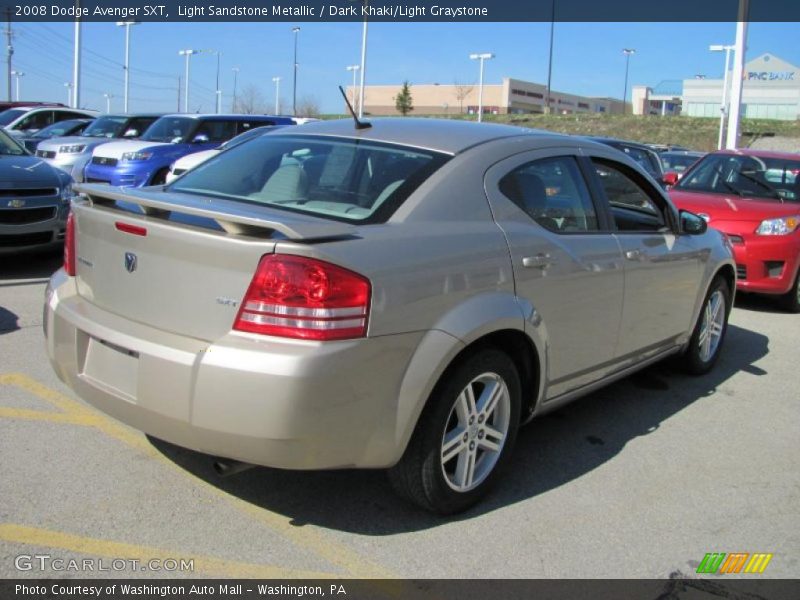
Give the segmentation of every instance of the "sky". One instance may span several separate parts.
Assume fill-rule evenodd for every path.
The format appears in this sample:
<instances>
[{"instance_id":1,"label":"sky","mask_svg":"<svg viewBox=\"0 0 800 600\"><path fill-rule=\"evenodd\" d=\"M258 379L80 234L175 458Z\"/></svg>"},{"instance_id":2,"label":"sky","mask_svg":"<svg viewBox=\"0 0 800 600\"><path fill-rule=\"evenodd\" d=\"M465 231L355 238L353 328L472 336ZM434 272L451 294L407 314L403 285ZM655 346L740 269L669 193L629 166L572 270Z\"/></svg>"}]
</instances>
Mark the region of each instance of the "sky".
<instances>
[{"instance_id":1,"label":"sky","mask_svg":"<svg viewBox=\"0 0 800 600\"><path fill-rule=\"evenodd\" d=\"M630 61L629 85L656 85L663 80L692 78L698 75L721 79L725 54L708 52L708 45L734 43L736 23L555 23L552 89L580 95L622 98L626 65L622 47L636 49ZM220 51L220 87L223 92L223 112L230 109L234 84L233 67L238 67L238 92L253 85L273 111L276 90L272 78L280 76L281 113L290 111L292 96L293 35L290 23L145 23L131 27L131 59L130 110L135 111L178 111L178 76L184 75L184 59L177 51L184 48ZM467 57L472 52L493 52L497 58L486 63L485 84L500 83L503 77L546 83L550 23L399 23L371 23L369 27L366 84L395 84L407 80L413 85L428 83L477 83L479 65ZM325 114L344 111L337 86L353 84L346 66L360 63L362 23L299 23L297 98L313 100ZM15 23L13 68L25 73L20 82L22 100L68 101L64 83L72 80L73 23ZM104 93L112 94L111 110L122 110L123 87L124 29L111 23L84 23L83 34L81 106L105 111ZM749 25L747 61L767 52L800 66L800 23L753 23ZM217 57L207 52L191 57L190 111L213 112Z\"/></svg>"}]
</instances>

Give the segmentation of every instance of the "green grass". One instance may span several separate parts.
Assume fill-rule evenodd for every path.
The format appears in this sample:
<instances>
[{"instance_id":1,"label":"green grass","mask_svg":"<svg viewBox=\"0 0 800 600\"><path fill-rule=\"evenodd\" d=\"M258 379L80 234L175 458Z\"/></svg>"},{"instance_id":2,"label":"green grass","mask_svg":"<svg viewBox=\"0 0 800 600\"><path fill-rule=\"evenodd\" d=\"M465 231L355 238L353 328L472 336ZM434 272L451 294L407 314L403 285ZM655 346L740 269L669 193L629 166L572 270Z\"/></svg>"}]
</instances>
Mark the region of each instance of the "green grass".
<instances>
[{"instance_id":1,"label":"green grass","mask_svg":"<svg viewBox=\"0 0 800 600\"><path fill-rule=\"evenodd\" d=\"M650 143L682 145L696 150L707 151L716 149L719 129L719 120L715 118L638 116L626 115L581 114L577 115L485 115L484 121L542 129L562 133L580 135L605 136ZM770 134L792 138L800 138L800 121L782 121L758 119L744 119L740 129L743 133L742 146L748 146L753 140ZM475 116L461 115L450 115L446 118L475 120ZM327 115L322 118L343 118L345 115Z\"/></svg>"}]
</instances>

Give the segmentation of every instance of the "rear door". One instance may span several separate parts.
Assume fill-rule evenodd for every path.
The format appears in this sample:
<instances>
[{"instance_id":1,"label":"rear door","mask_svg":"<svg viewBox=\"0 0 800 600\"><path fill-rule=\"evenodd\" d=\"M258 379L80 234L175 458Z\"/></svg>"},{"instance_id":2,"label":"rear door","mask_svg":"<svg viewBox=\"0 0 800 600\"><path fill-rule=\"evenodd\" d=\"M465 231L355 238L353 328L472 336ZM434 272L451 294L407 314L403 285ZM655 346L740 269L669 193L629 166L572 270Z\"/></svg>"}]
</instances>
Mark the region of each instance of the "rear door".
<instances>
[{"instance_id":1,"label":"rear door","mask_svg":"<svg viewBox=\"0 0 800 600\"><path fill-rule=\"evenodd\" d=\"M531 303L541 319L541 332L546 341L547 399L555 397L600 378L611 370L622 314L624 278L621 251L604 213L597 210L585 181L585 176L573 147L525 152L500 162L488 171L485 179L486 189L495 219L504 232L509 244L515 277L516 292L523 302Z\"/></svg>"},{"instance_id":2,"label":"rear door","mask_svg":"<svg viewBox=\"0 0 800 600\"><path fill-rule=\"evenodd\" d=\"M662 193L635 169L606 153L592 155L590 150L588 162L600 195L604 197L625 261L625 298L621 330L616 358L632 363L674 345L677 339L689 331L701 279L701 247L697 237L680 234L675 210L667 201Z\"/></svg>"}]
</instances>

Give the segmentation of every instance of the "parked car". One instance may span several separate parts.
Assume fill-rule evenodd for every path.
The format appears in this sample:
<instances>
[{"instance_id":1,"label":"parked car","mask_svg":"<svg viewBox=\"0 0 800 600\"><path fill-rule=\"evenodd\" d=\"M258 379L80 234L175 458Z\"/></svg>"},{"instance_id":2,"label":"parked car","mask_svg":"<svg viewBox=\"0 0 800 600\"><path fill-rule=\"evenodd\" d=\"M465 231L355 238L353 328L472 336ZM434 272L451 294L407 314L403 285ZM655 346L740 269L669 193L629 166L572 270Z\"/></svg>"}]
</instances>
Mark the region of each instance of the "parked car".
<instances>
[{"instance_id":1,"label":"parked car","mask_svg":"<svg viewBox=\"0 0 800 600\"><path fill-rule=\"evenodd\" d=\"M653 177L658 183L663 185L662 181L664 173L658 153L647 145L636 142L611 138L592 137L591 140L608 145L624 153L644 168L647 173Z\"/></svg>"},{"instance_id":2,"label":"parked car","mask_svg":"<svg viewBox=\"0 0 800 600\"><path fill-rule=\"evenodd\" d=\"M55 123L40 130L33 134L18 136L17 138L25 147L30 152L34 154L39 143L50 138L76 135L80 135L94 119L92 118L85 118L81 119L71 119Z\"/></svg>"},{"instance_id":3,"label":"parked car","mask_svg":"<svg viewBox=\"0 0 800 600\"><path fill-rule=\"evenodd\" d=\"M9 133L14 136L30 135L54 123L70 119L96 117L99 113L93 110L77 109L54 106L23 106L9 109L0 113L0 125Z\"/></svg>"},{"instance_id":4,"label":"parked car","mask_svg":"<svg viewBox=\"0 0 800 600\"><path fill-rule=\"evenodd\" d=\"M103 145L95 149L91 160L85 169L85 181L125 187L139 187L164 183L171 164L185 155L215 148L236 135L254 127L269 125L293 125L291 118L262 115L220 115L176 114L161 117L138 141L124 141Z\"/></svg>"},{"instance_id":5,"label":"parked car","mask_svg":"<svg viewBox=\"0 0 800 600\"><path fill-rule=\"evenodd\" d=\"M170 182L185 172L207 160L217 155L222 151L236 146L244 142L284 126L270 126L256 127L249 129L225 142L215 149L207 150L186 155L176 161L170 166L169 171L166 177L166 183Z\"/></svg>"},{"instance_id":6,"label":"parked car","mask_svg":"<svg viewBox=\"0 0 800 600\"><path fill-rule=\"evenodd\" d=\"M40 143L35 155L46 160L52 165L70 173L76 182L83 181L83 170L91 158L93 150L98 146L119 138L134 139L142 135L163 113L133 113L131 114L106 114L99 117L79 136L72 136L56 138Z\"/></svg>"},{"instance_id":7,"label":"parked car","mask_svg":"<svg viewBox=\"0 0 800 600\"><path fill-rule=\"evenodd\" d=\"M659 156L664 173L671 172L676 173L679 179L686 170L706 154L702 152L688 151L663 151Z\"/></svg>"},{"instance_id":8,"label":"parked car","mask_svg":"<svg viewBox=\"0 0 800 600\"><path fill-rule=\"evenodd\" d=\"M0 101L0 113L11 108L26 107L38 107L42 106L59 107L68 108L63 103L35 101Z\"/></svg>"},{"instance_id":9,"label":"parked car","mask_svg":"<svg viewBox=\"0 0 800 600\"><path fill-rule=\"evenodd\" d=\"M610 147L578 138L499 125L432 119L386 118L358 130L349 120L314 123L266 134L222 153L162 188L130 189L80 184L65 248L65 267L53 276L46 291L46 348L57 375L82 398L116 418L158 438L219 457L219 471L238 472L248 463L291 469L389 468L396 489L421 506L443 514L462 510L480 500L509 458L519 425L596 388L673 354L693 373L708 372L719 356L735 286L734 262L726 239L695 215L679 211L636 163Z\"/></svg>"},{"instance_id":10,"label":"parked car","mask_svg":"<svg viewBox=\"0 0 800 600\"><path fill-rule=\"evenodd\" d=\"M686 147L680 145L668 144L659 144L651 143L646 145L655 151L659 153L666 152L672 152L674 151L679 152L686 151L690 151L690 149Z\"/></svg>"},{"instance_id":11,"label":"parked car","mask_svg":"<svg viewBox=\"0 0 800 600\"><path fill-rule=\"evenodd\" d=\"M19 142L0 128L0 255L25 250L56 248L63 243L72 194L71 177L30 155Z\"/></svg>"},{"instance_id":12,"label":"parked car","mask_svg":"<svg viewBox=\"0 0 800 600\"><path fill-rule=\"evenodd\" d=\"M800 312L800 287L798 283L800 267L800 178L800 155L756 150L712 152L693 166L670 191L670 195L677 206L700 214L715 228L725 233L732 243L737 267L737 286L739 290L777 296L789 312Z\"/></svg>"}]
</instances>

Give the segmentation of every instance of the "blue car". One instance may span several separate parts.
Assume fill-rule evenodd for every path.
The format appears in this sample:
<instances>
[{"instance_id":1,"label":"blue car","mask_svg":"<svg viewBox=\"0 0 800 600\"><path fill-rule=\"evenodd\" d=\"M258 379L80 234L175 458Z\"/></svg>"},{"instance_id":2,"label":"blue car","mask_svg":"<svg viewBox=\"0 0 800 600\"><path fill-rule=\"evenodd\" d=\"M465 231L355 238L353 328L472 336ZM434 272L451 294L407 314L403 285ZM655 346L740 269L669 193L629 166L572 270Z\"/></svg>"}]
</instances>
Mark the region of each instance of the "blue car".
<instances>
[{"instance_id":1,"label":"blue car","mask_svg":"<svg viewBox=\"0 0 800 600\"><path fill-rule=\"evenodd\" d=\"M124 187L140 187L164 183L171 164L176 160L188 154L215 148L229 139L252 128L270 125L294 125L292 118L263 115L218 115L176 114L163 116L151 125L138 140L127 140L100 145L94 151L91 160L85 169L84 181Z\"/></svg>"}]
</instances>

